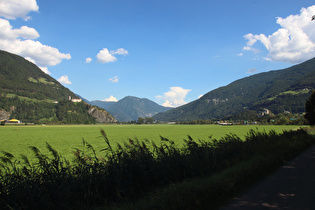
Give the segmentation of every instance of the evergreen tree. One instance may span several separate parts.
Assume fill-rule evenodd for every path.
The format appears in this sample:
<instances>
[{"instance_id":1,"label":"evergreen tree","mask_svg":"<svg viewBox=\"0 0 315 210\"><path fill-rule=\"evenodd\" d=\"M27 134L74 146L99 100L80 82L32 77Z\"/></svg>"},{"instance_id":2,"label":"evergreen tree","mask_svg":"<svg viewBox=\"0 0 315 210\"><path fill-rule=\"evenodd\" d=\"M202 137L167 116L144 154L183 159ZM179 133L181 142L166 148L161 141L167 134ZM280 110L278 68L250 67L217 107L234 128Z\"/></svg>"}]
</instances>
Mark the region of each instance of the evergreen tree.
<instances>
[{"instance_id":1,"label":"evergreen tree","mask_svg":"<svg viewBox=\"0 0 315 210\"><path fill-rule=\"evenodd\" d=\"M315 91L313 90L311 95L307 101L306 100L305 106L305 110L306 112L305 117L308 121L311 126L314 126L315 124Z\"/></svg>"}]
</instances>

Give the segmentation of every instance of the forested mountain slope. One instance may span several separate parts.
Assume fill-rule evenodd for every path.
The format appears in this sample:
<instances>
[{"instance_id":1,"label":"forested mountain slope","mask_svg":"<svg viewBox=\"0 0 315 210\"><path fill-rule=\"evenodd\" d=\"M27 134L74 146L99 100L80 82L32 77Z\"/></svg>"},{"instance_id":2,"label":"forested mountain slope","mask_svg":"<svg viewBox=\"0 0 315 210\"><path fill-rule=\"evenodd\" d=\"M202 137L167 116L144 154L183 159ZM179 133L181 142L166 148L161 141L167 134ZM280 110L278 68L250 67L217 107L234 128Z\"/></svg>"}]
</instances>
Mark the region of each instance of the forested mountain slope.
<instances>
[{"instance_id":1,"label":"forested mountain slope","mask_svg":"<svg viewBox=\"0 0 315 210\"><path fill-rule=\"evenodd\" d=\"M56 80L43 72L34 64L19 56L0 50L0 112L1 110L0 120L10 118L16 118L24 122L45 123L84 123L107 122L112 122L117 121L104 110L92 106L84 102L74 103L69 100L69 96L72 98L77 98L75 94L63 86Z\"/></svg>"},{"instance_id":2,"label":"forested mountain slope","mask_svg":"<svg viewBox=\"0 0 315 210\"><path fill-rule=\"evenodd\" d=\"M243 112L245 110L252 110L257 112L257 114L265 108L276 114L286 111L294 113L300 113L304 112L304 105L306 100L309 96L312 89L315 89L315 57L303 63L281 70L266 72L247 77L236 81L226 86L218 88L209 92L199 99L185 105L154 116L155 119L163 121L181 121L203 119L218 119Z\"/></svg>"},{"instance_id":3,"label":"forested mountain slope","mask_svg":"<svg viewBox=\"0 0 315 210\"><path fill-rule=\"evenodd\" d=\"M0 89L2 93L11 94L28 97L40 100L59 100L66 99L70 96L75 99L75 94L68 89L61 85L58 81L41 71L36 65L17 55L11 54L7 52L0 50Z\"/></svg>"}]
</instances>

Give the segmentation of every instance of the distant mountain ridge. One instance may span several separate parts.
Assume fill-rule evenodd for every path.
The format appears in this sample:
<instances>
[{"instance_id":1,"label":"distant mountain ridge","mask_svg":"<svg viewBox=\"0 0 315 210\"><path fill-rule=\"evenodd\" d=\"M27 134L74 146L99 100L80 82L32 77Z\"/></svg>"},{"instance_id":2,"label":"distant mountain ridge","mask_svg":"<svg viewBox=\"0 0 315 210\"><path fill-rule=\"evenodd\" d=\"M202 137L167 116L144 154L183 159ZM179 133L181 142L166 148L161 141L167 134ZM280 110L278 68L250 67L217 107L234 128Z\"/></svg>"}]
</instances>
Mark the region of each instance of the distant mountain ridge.
<instances>
[{"instance_id":1,"label":"distant mountain ridge","mask_svg":"<svg viewBox=\"0 0 315 210\"><path fill-rule=\"evenodd\" d=\"M94 101L90 101L90 104L98 106L106 110L118 120L118 121L122 122L135 121L140 117L144 118L147 117L153 117L155 114L169 110L170 108L161 106L154 102L148 99L144 98L140 98L132 96L127 96L117 102L108 102L96 100Z\"/></svg>"},{"instance_id":2,"label":"distant mountain ridge","mask_svg":"<svg viewBox=\"0 0 315 210\"><path fill-rule=\"evenodd\" d=\"M315 89L315 58L314 58L300 64L281 70L266 72L250 76L233 82L227 86L221 87L209 92L199 99L177 108L155 115L154 118L161 121L186 121L202 119L219 119L228 116L241 113L245 110L252 110L258 113L263 109L267 109L276 114L284 112L299 113L303 113L305 101L309 97L311 89Z\"/></svg>"},{"instance_id":3,"label":"distant mountain ridge","mask_svg":"<svg viewBox=\"0 0 315 210\"><path fill-rule=\"evenodd\" d=\"M102 108L106 110L109 110L111 106L116 104L118 102L112 102L111 100L111 102L99 100L95 100L88 102L93 105L95 105Z\"/></svg>"}]
</instances>

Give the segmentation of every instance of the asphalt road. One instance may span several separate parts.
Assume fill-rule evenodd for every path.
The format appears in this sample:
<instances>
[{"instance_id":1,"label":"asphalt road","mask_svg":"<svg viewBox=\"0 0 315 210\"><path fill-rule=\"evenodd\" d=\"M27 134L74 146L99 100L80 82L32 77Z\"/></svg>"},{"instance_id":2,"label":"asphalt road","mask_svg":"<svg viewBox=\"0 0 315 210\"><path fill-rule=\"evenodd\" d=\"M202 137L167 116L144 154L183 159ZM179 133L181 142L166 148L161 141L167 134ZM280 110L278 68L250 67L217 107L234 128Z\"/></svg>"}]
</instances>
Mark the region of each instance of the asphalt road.
<instances>
[{"instance_id":1,"label":"asphalt road","mask_svg":"<svg viewBox=\"0 0 315 210\"><path fill-rule=\"evenodd\" d=\"M283 166L268 177L260 182L255 186L250 189L243 195L238 198L234 198L230 204L229 204L220 210L230 210L267 209L274 209L272 210L284 209L315 210L315 146L312 147L287 164Z\"/></svg>"}]
</instances>

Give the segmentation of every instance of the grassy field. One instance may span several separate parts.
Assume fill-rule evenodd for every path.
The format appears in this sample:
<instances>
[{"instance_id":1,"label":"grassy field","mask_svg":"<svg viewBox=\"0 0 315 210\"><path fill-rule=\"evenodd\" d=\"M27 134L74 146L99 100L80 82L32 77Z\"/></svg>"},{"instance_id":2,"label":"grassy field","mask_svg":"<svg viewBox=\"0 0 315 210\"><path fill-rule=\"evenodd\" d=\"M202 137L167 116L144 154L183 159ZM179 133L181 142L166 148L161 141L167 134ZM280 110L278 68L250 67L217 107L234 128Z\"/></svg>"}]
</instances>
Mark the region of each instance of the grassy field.
<instances>
[{"instance_id":1,"label":"grassy field","mask_svg":"<svg viewBox=\"0 0 315 210\"><path fill-rule=\"evenodd\" d=\"M71 160L73 156L73 152L75 148L82 149L82 140L83 138L95 148L97 152L104 148L105 143L101 137L100 129L104 129L107 134L110 141L113 146L117 143L121 143L126 142L129 138L143 140L147 139L155 142L159 145L160 139L160 135L174 141L180 147L183 143L183 139L187 139L187 135L189 135L194 139L198 139L207 140L209 136L218 139L226 134L231 133L235 134L242 138L245 136L250 129L257 129L261 131L266 130L266 131L273 130L277 132L281 132L284 130L296 129L300 126L273 126L268 125L231 126L207 125L70 125L48 126L0 126L0 151L7 151L18 157L20 153L32 158L33 152L27 147L32 146L36 146L46 155L46 142L47 142L67 159Z\"/></svg>"},{"instance_id":2,"label":"grassy field","mask_svg":"<svg viewBox=\"0 0 315 210\"><path fill-rule=\"evenodd\" d=\"M251 184L259 180L307 148L314 144L314 139L306 129L298 129L294 126L231 126L227 127L211 125L196 126L170 125L130 125L126 126L113 125L105 126L5 126L0 129L2 138L5 134L11 138L18 135L21 141L14 141L0 142L3 147L7 145L21 153L27 149L29 145L35 145L42 150L49 135L52 137L50 143L60 152L68 151L71 156L71 148L80 147L79 137L91 138L92 144L100 149L106 147L102 140L108 140L104 130L106 129L109 137L115 141L120 142L129 137L136 136L141 140L148 138L156 142L155 138L160 134L168 138L176 140L178 147L171 143L164 143L159 146L154 145L151 150L145 145L130 141L125 147L114 150L108 147L108 153L102 158L79 150L76 154L77 159L69 165L55 150L49 147L49 151L54 155L48 158L33 147L36 157L36 163L31 165L25 156L22 162L18 162L11 154L5 153L0 158L1 169L0 196L0 206L6 206L15 209L25 208L34 209L56 209L60 208L77 209L107 209L120 207L124 209L212 209L218 208ZM198 143L198 138L203 139L212 134L217 139L224 136L220 141ZM190 139L182 143L187 134L191 135L196 141ZM234 133L244 138L245 142L235 135L223 135L228 133ZM100 138L99 129L102 129L103 139ZM283 130L291 130L281 134ZM46 149L43 154L48 154ZM32 139L34 144L30 143Z\"/></svg>"}]
</instances>

